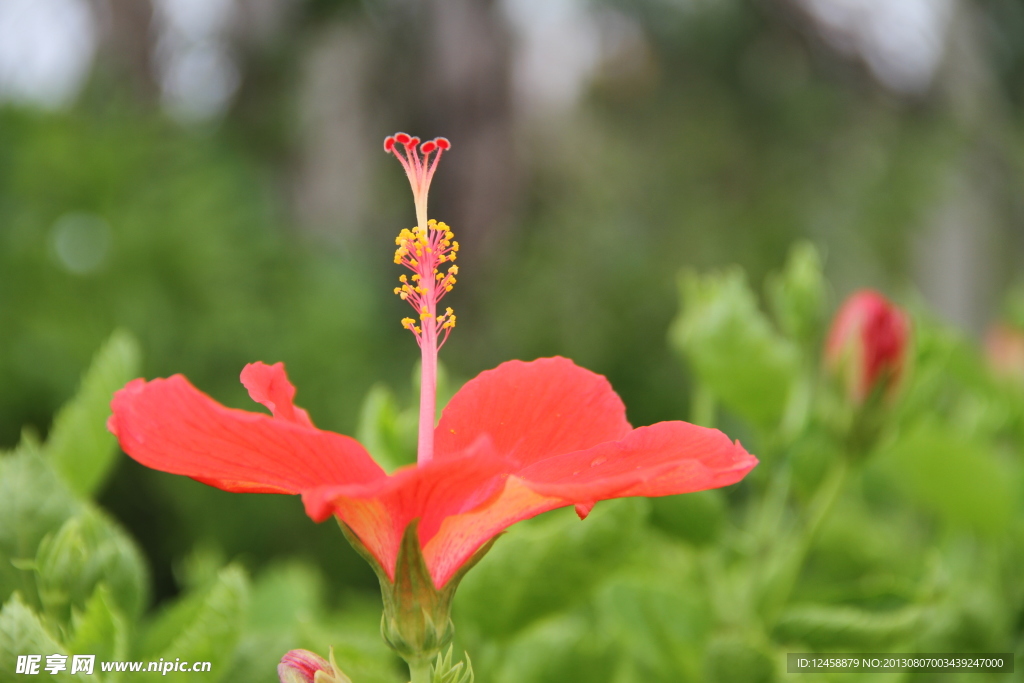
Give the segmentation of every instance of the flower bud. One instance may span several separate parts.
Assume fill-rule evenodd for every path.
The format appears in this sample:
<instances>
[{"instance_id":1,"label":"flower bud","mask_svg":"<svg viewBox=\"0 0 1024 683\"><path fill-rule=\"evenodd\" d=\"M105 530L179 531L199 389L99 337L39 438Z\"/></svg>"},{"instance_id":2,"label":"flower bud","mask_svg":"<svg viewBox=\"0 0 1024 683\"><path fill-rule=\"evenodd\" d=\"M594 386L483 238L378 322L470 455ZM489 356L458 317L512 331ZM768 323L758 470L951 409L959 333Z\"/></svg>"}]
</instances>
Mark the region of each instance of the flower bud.
<instances>
[{"instance_id":1,"label":"flower bud","mask_svg":"<svg viewBox=\"0 0 1024 683\"><path fill-rule=\"evenodd\" d=\"M985 353L987 362L993 374L997 377L1013 383L1024 384L1024 330L1005 324L995 324L987 331L985 342Z\"/></svg>"},{"instance_id":2,"label":"flower bud","mask_svg":"<svg viewBox=\"0 0 1024 683\"><path fill-rule=\"evenodd\" d=\"M841 307L834 320L826 343L825 362L827 371L838 380L845 392L855 404L860 405L877 392L890 396L904 373L909 333L909 321L905 313L879 293L871 290L862 290L851 295Z\"/></svg>"},{"instance_id":3,"label":"flower bud","mask_svg":"<svg viewBox=\"0 0 1024 683\"><path fill-rule=\"evenodd\" d=\"M351 680L336 666L332 650L329 661L308 650L297 649L290 651L283 656L278 666L279 679L281 683L351 683Z\"/></svg>"}]
</instances>

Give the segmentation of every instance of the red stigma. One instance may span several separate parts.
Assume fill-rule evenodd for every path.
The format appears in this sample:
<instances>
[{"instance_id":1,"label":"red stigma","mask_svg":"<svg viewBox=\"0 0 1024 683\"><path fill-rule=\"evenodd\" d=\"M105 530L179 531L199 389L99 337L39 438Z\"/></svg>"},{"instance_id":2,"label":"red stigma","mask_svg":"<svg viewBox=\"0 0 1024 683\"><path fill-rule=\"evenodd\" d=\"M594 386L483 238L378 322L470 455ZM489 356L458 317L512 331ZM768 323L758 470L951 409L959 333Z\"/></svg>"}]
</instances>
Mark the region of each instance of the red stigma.
<instances>
[{"instance_id":1,"label":"red stigma","mask_svg":"<svg viewBox=\"0 0 1024 683\"><path fill-rule=\"evenodd\" d=\"M394 155L402 165L410 182L417 209L417 220L423 228L426 224L426 198L432 178L443 152L450 148L450 142L445 138L439 137L421 143L421 138L399 132L385 138L384 147L386 152Z\"/></svg>"}]
</instances>

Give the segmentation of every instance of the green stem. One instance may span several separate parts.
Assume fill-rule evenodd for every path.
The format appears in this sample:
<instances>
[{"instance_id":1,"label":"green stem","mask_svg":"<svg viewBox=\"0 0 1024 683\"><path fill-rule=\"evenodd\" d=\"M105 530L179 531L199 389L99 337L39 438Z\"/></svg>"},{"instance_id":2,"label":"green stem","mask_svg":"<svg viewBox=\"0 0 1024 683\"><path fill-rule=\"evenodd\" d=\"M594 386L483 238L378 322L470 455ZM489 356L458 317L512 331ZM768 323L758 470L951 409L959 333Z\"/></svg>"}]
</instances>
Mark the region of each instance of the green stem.
<instances>
[{"instance_id":1,"label":"green stem","mask_svg":"<svg viewBox=\"0 0 1024 683\"><path fill-rule=\"evenodd\" d=\"M810 510L811 518L806 528L803 538L803 553L806 553L817 534L821 525L832 509L845 482L849 467L846 457L839 457L820 489L816 493L811 503Z\"/></svg>"},{"instance_id":2,"label":"green stem","mask_svg":"<svg viewBox=\"0 0 1024 683\"><path fill-rule=\"evenodd\" d=\"M429 660L426 659L407 661L410 671L410 683L430 683L431 675L431 664Z\"/></svg>"},{"instance_id":3,"label":"green stem","mask_svg":"<svg viewBox=\"0 0 1024 683\"><path fill-rule=\"evenodd\" d=\"M773 623L788 600L812 545L818 534L823 523L833 508L845 483L849 469L847 458L836 458L835 463L812 499L808 512L809 520L796 535L796 539L790 536L788 541L778 544L782 555L767 563L775 571L769 570L770 582L764 613L769 624Z\"/></svg>"}]
</instances>

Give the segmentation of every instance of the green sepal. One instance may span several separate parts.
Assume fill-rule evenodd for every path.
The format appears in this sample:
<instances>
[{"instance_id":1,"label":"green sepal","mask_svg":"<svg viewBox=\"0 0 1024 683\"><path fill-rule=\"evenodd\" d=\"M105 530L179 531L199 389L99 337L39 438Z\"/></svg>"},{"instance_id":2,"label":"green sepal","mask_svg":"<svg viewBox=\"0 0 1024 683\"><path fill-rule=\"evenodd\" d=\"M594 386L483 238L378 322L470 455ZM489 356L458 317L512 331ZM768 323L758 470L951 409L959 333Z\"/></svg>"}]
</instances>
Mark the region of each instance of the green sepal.
<instances>
[{"instance_id":1,"label":"green sepal","mask_svg":"<svg viewBox=\"0 0 1024 683\"><path fill-rule=\"evenodd\" d=\"M438 654L431 668L430 683L474 683L475 677L468 652L465 656L465 662L459 661L453 663L453 646L449 646L447 651L443 654Z\"/></svg>"},{"instance_id":2,"label":"green sepal","mask_svg":"<svg viewBox=\"0 0 1024 683\"><path fill-rule=\"evenodd\" d=\"M456 590L463 577L491 548L497 537L491 539L474 553L442 587L436 587L427 567L419 544L418 531L418 519L411 522L404 532L396 562L394 581L351 529L339 519L339 524L343 533L353 547L373 568L380 582L384 611L381 624L382 638L407 662L423 663L434 659L452 639L455 629L450 617L452 601Z\"/></svg>"}]
</instances>

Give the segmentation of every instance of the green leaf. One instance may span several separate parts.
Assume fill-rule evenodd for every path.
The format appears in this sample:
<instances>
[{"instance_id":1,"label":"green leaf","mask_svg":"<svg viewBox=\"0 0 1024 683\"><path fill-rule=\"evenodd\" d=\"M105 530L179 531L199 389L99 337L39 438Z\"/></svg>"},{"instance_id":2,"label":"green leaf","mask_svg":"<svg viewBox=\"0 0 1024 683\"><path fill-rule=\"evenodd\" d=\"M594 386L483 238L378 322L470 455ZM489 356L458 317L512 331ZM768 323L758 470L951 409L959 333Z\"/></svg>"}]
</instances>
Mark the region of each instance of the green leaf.
<instances>
[{"instance_id":1,"label":"green leaf","mask_svg":"<svg viewBox=\"0 0 1024 683\"><path fill-rule=\"evenodd\" d=\"M742 270L737 268L703 277L691 272L684 272L679 281L683 309L670 330L670 341L677 351L685 355L698 378L730 409L740 416L764 428L775 427L785 411L792 385L798 374L799 358L796 346L776 332L759 308Z\"/></svg>"},{"instance_id":2,"label":"green leaf","mask_svg":"<svg viewBox=\"0 0 1024 683\"><path fill-rule=\"evenodd\" d=\"M65 671L52 676L45 670L46 656L55 654L66 655L70 654L47 630L37 614L24 602L19 593L14 593L0 611L0 683L11 683L26 679L21 675L16 674L17 656L22 655L41 655L40 674L48 680L61 681L80 681L89 679L80 675L70 676L70 659L67 660L67 667Z\"/></svg>"},{"instance_id":3,"label":"green leaf","mask_svg":"<svg viewBox=\"0 0 1024 683\"><path fill-rule=\"evenodd\" d=\"M295 639L293 635L286 633L245 633L239 640L234 653L234 657L221 683L279 683L276 668L284 654L292 649L296 649Z\"/></svg>"},{"instance_id":4,"label":"green leaf","mask_svg":"<svg viewBox=\"0 0 1024 683\"><path fill-rule=\"evenodd\" d=\"M133 619L141 613L146 601L146 571L143 558L132 540L118 525L97 509L86 509L65 523L56 534L49 536L40 544L36 562L40 598L47 611L64 620L70 617L72 607L83 608L101 582L109 588L111 599L118 609Z\"/></svg>"},{"instance_id":5,"label":"green leaf","mask_svg":"<svg viewBox=\"0 0 1024 683\"><path fill-rule=\"evenodd\" d=\"M103 482L113 463L117 452L116 439L106 428L112 394L138 375L140 354L137 343L131 335L122 331L116 331L95 355L75 397L58 412L45 447L46 454L65 481L76 493L87 496L94 493Z\"/></svg>"},{"instance_id":6,"label":"green leaf","mask_svg":"<svg viewBox=\"0 0 1024 683\"><path fill-rule=\"evenodd\" d=\"M644 674L643 680L686 681L700 681L699 663L711 624L711 610L707 602L706 588L681 573L668 577L644 575L615 578L602 587L596 602L598 618L603 631L623 646L623 660L628 661L633 669Z\"/></svg>"},{"instance_id":7,"label":"green leaf","mask_svg":"<svg viewBox=\"0 0 1024 683\"><path fill-rule=\"evenodd\" d=\"M896 647L912 638L924 628L930 618L931 610L916 606L887 611L873 611L847 606L808 605L792 607L784 611L776 624L774 635L779 641L805 644L814 648L840 647L845 648L870 648L883 649Z\"/></svg>"},{"instance_id":8,"label":"green leaf","mask_svg":"<svg viewBox=\"0 0 1024 683\"><path fill-rule=\"evenodd\" d=\"M408 683L408 671L395 654L385 643L380 634L381 616L380 598L363 599L352 595L345 600L340 609L328 618L314 619L304 619L299 622L299 637L292 640L289 648L300 647L316 652L326 652L332 647L338 666L357 683Z\"/></svg>"},{"instance_id":9,"label":"green leaf","mask_svg":"<svg viewBox=\"0 0 1024 683\"><path fill-rule=\"evenodd\" d=\"M213 682L226 674L242 629L249 595L249 583L244 573L239 567L231 565L222 570L213 584L200 591L194 591L164 611L146 631L140 649L138 658L211 662L211 671L203 677ZM171 672L164 677L169 681L185 681L195 677L191 673Z\"/></svg>"},{"instance_id":10,"label":"green leaf","mask_svg":"<svg viewBox=\"0 0 1024 683\"><path fill-rule=\"evenodd\" d=\"M623 563L642 536L641 531L649 510L648 501L641 499L600 502L586 520L580 521L571 510L563 510L529 524L521 524L501 538L473 571L468 573L456 596L455 606L458 623L471 622L486 635L493 638L507 638L542 617L570 607L586 598L600 579Z\"/></svg>"},{"instance_id":11,"label":"green leaf","mask_svg":"<svg viewBox=\"0 0 1024 683\"><path fill-rule=\"evenodd\" d=\"M783 271L769 278L766 283L767 299L779 327L791 338L808 346L816 345L822 329L827 289L827 285L824 279L822 259L814 245L809 242L797 242L791 249Z\"/></svg>"},{"instance_id":12,"label":"green leaf","mask_svg":"<svg viewBox=\"0 0 1024 683\"><path fill-rule=\"evenodd\" d=\"M116 608L110 592L105 585L100 584L86 604L84 611L73 610L71 621L73 636L68 645L68 650L73 653L82 654L96 654L97 661L124 660L128 655L128 624Z\"/></svg>"},{"instance_id":13,"label":"green leaf","mask_svg":"<svg viewBox=\"0 0 1024 683\"><path fill-rule=\"evenodd\" d=\"M383 384L375 384L367 394L362 403L356 437L367 449L376 461L389 473L402 466L416 463L419 414L419 398L420 364L416 364L409 392L409 400L402 407L392 391ZM435 422L439 418L444 407L461 385L452 379L443 364L439 363L437 367L436 384L436 411Z\"/></svg>"},{"instance_id":14,"label":"green leaf","mask_svg":"<svg viewBox=\"0 0 1024 683\"><path fill-rule=\"evenodd\" d=\"M417 421L419 416L414 412L400 410L392 392L384 384L376 384L368 392L362 404L356 438L386 471L391 472L403 465L414 463L416 458Z\"/></svg>"},{"instance_id":15,"label":"green leaf","mask_svg":"<svg viewBox=\"0 0 1024 683\"><path fill-rule=\"evenodd\" d=\"M726 507L724 496L720 490L708 490L693 493L655 498L650 499L652 511L651 520L655 527L685 541L697 546L712 544L719 536L725 523Z\"/></svg>"},{"instance_id":16,"label":"green leaf","mask_svg":"<svg viewBox=\"0 0 1024 683\"><path fill-rule=\"evenodd\" d=\"M82 509L82 505L71 493L31 443L24 442L14 454L0 456L0 599L6 600L16 588L34 602L36 594L35 576L32 571L40 542L46 534L54 532L67 520Z\"/></svg>"},{"instance_id":17,"label":"green leaf","mask_svg":"<svg viewBox=\"0 0 1024 683\"><path fill-rule=\"evenodd\" d=\"M323 577L315 566L292 561L285 564L273 565L263 572L253 586L248 621L250 629L270 632L289 628L301 620L310 618L319 613L323 603Z\"/></svg>"},{"instance_id":18,"label":"green leaf","mask_svg":"<svg viewBox=\"0 0 1024 683\"><path fill-rule=\"evenodd\" d=\"M487 678L497 683L564 683L568 681L585 681L589 683L610 683L615 670L616 651L601 640L590 619L578 614L569 614L539 622L519 635L505 650L502 664L496 674Z\"/></svg>"},{"instance_id":19,"label":"green leaf","mask_svg":"<svg viewBox=\"0 0 1024 683\"><path fill-rule=\"evenodd\" d=\"M1010 482L1014 480L1008 463L999 462L988 445L936 421L928 419L907 430L895 441L876 455L874 464L891 479L893 485L918 504L954 524L973 528L995 536L1008 530L1013 510L1013 492Z\"/></svg>"},{"instance_id":20,"label":"green leaf","mask_svg":"<svg viewBox=\"0 0 1024 683\"><path fill-rule=\"evenodd\" d=\"M749 639L734 635L723 635L715 638L708 644L705 653L703 681L707 683L770 683L776 680L776 667L771 654L755 644Z\"/></svg>"}]
</instances>

